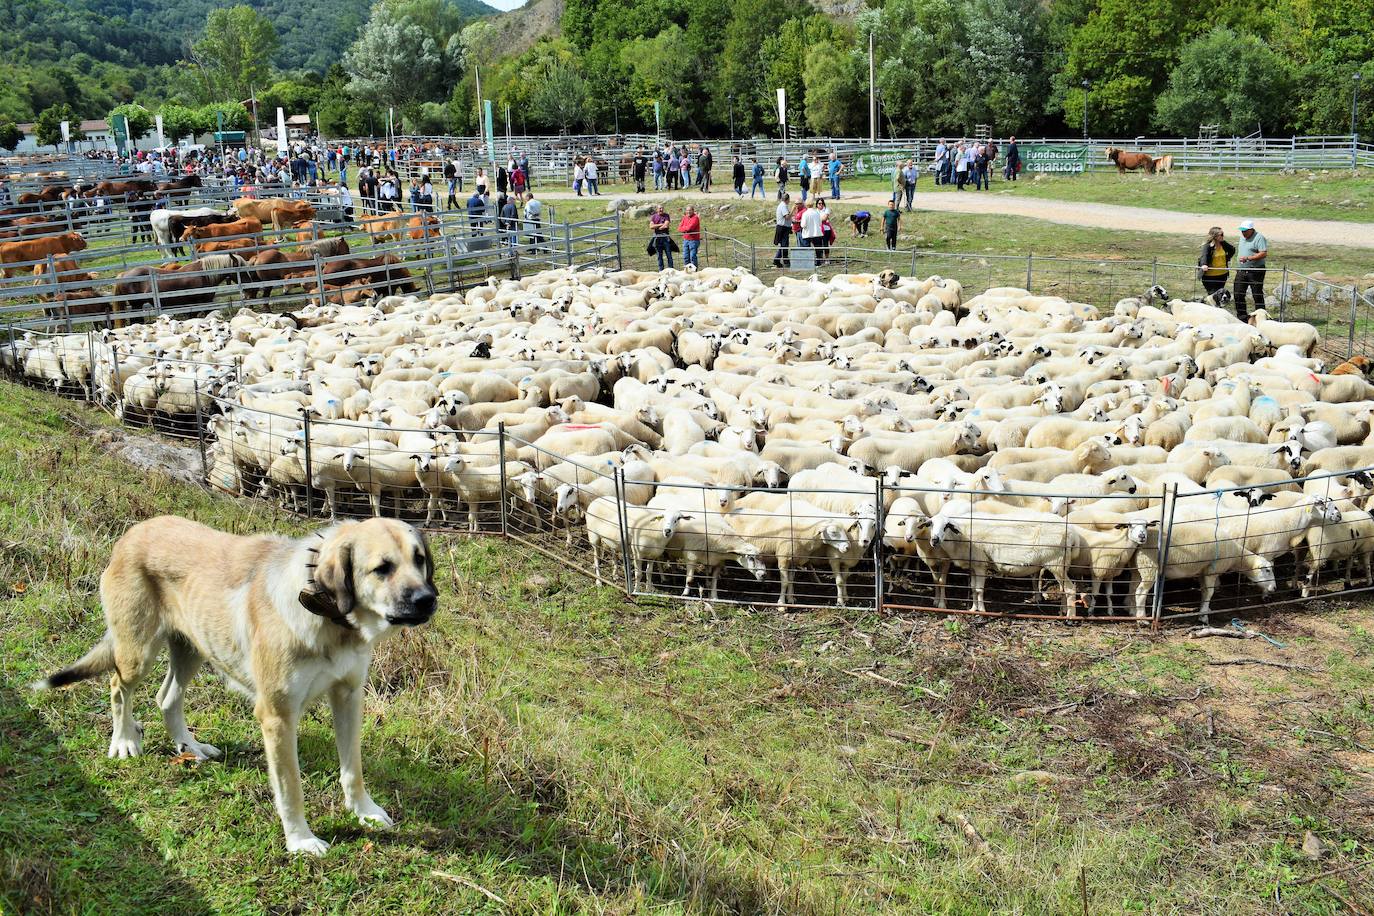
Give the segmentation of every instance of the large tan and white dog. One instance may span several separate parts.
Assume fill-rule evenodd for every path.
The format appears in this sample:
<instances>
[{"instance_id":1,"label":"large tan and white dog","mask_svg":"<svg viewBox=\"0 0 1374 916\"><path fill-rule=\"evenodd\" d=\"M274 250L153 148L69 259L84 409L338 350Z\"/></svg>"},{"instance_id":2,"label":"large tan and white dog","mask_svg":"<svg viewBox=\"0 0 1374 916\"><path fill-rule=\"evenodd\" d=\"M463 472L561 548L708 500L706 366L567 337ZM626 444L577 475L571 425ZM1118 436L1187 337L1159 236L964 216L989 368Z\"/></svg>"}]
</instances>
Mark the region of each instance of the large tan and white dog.
<instances>
[{"instance_id":1,"label":"large tan and white dog","mask_svg":"<svg viewBox=\"0 0 1374 916\"><path fill-rule=\"evenodd\" d=\"M100 642L80 660L34 686L60 687L110 672L113 731L109 757L130 757L141 753L142 727L132 716L131 695L165 642L170 651L169 671L157 696L167 730L178 748L203 759L220 755L218 749L195 739L183 716L184 691L204 661L209 661L230 686L252 698L262 730L275 802L290 851L323 854L330 845L313 834L305 819L296 734L303 709L319 696L327 696L332 710L346 806L366 825L390 827L393 820L366 792L360 767L363 690L376 641L394 627L425 623L438 607L432 558L423 534L403 522L379 518L337 525L300 539L227 535L186 519L166 515L134 525L116 544L99 586L108 629Z\"/></svg>"}]
</instances>

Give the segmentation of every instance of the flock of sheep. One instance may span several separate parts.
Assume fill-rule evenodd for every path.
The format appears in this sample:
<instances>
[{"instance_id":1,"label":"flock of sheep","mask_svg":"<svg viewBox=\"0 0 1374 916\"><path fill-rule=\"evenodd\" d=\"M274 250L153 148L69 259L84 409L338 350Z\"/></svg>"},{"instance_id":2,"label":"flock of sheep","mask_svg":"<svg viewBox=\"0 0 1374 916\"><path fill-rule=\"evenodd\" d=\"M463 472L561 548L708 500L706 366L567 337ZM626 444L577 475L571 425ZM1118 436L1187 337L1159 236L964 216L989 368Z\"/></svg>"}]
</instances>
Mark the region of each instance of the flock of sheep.
<instances>
[{"instance_id":1,"label":"flock of sheep","mask_svg":"<svg viewBox=\"0 0 1374 916\"><path fill-rule=\"evenodd\" d=\"M867 274L764 282L742 270L706 269L688 273L560 269L425 299L392 295L369 304L312 306L290 316L251 312L135 325L88 336L22 337L0 353L8 369L59 388L78 385L126 413L208 417L211 481L233 492L271 496L296 509L311 491L328 511L400 512L430 525L454 520L475 532L499 510L504 522L589 545L595 573L613 557L636 590L672 587L715 599L727 572L731 596L796 604L799 570L829 574L840 605L882 573L908 582L917 603L948 607L951 575L958 573L960 607L985 612L989 582L1025 603L1053 600L1065 615L1113 613L1113 583L1129 582L1123 610L1148 617L1162 580L1196 580L1205 615L1221 576L1234 573L1268 594L1282 581L1311 595L1321 576L1369 581L1374 528L1371 515L1374 391L1355 360L1327 372L1314 327L1257 316L1249 326L1214 306L1169 298L1158 287L1106 310L1012 287L967 297L955 280Z\"/></svg>"}]
</instances>

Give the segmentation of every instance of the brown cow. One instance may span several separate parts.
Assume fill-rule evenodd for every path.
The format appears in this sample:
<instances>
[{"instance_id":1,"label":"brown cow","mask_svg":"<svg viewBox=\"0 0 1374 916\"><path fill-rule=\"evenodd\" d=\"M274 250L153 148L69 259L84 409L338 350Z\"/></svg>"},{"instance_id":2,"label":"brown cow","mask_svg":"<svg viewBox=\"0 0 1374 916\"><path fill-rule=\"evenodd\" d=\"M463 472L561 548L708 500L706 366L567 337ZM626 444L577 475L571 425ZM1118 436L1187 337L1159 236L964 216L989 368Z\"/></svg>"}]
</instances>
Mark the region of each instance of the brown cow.
<instances>
[{"instance_id":1,"label":"brown cow","mask_svg":"<svg viewBox=\"0 0 1374 916\"><path fill-rule=\"evenodd\" d=\"M388 295L417 292L418 288L409 271L401 265L401 259L393 255L384 255L379 257L346 259L332 262L324 267L324 281L326 290L335 291L350 286L365 285L381 295Z\"/></svg>"},{"instance_id":2,"label":"brown cow","mask_svg":"<svg viewBox=\"0 0 1374 916\"><path fill-rule=\"evenodd\" d=\"M15 264L38 261L50 255L63 255L83 250L87 247L86 241L79 233L64 233L62 234L0 243L0 265L6 278L14 277Z\"/></svg>"},{"instance_id":3,"label":"brown cow","mask_svg":"<svg viewBox=\"0 0 1374 916\"><path fill-rule=\"evenodd\" d=\"M108 180L97 182L94 187L82 192L82 196L89 198L98 196L105 197L121 198L128 194L135 193L153 193L157 189L153 181L146 179L134 179L125 181L112 181Z\"/></svg>"},{"instance_id":4,"label":"brown cow","mask_svg":"<svg viewBox=\"0 0 1374 916\"><path fill-rule=\"evenodd\" d=\"M407 225L410 230L406 233L411 240L419 240L440 237L440 220L432 214L417 214L407 219Z\"/></svg>"},{"instance_id":5,"label":"brown cow","mask_svg":"<svg viewBox=\"0 0 1374 916\"><path fill-rule=\"evenodd\" d=\"M160 191L169 191L189 189L202 187L202 181L199 175L192 174L179 178L158 183L157 188Z\"/></svg>"},{"instance_id":6,"label":"brown cow","mask_svg":"<svg viewBox=\"0 0 1374 916\"><path fill-rule=\"evenodd\" d=\"M54 302L76 301L88 297L95 292L89 287L99 279L94 273L80 271L74 261L64 258L54 261L56 276L55 280L63 286L59 291L46 295L40 294L40 298ZM54 276L48 272L46 263L33 267L34 287L40 287L54 283ZM66 288L70 284L78 289Z\"/></svg>"},{"instance_id":7,"label":"brown cow","mask_svg":"<svg viewBox=\"0 0 1374 916\"><path fill-rule=\"evenodd\" d=\"M1152 174L1155 169L1154 159L1149 154L1134 152L1130 152L1113 147L1108 147L1105 151L1107 157L1116 165L1119 174L1123 174L1127 171L1143 170L1145 174Z\"/></svg>"},{"instance_id":8,"label":"brown cow","mask_svg":"<svg viewBox=\"0 0 1374 916\"><path fill-rule=\"evenodd\" d=\"M400 240L405 224L405 216L401 214L388 214L386 215L376 215L365 217L361 222L362 229L368 233L371 243L375 245L378 241Z\"/></svg>"},{"instance_id":9,"label":"brown cow","mask_svg":"<svg viewBox=\"0 0 1374 916\"><path fill-rule=\"evenodd\" d=\"M231 222L196 226L188 226L184 229L181 237L181 241L190 241L209 238L213 239L241 235L259 235L263 230L263 224L256 218L246 217Z\"/></svg>"},{"instance_id":10,"label":"brown cow","mask_svg":"<svg viewBox=\"0 0 1374 916\"><path fill-rule=\"evenodd\" d=\"M257 244L252 238L239 238L237 239L207 240L200 240L195 243L197 254L202 256L207 254L216 253L235 252L247 257L257 250Z\"/></svg>"},{"instance_id":11,"label":"brown cow","mask_svg":"<svg viewBox=\"0 0 1374 916\"><path fill-rule=\"evenodd\" d=\"M270 224L278 230L285 226L314 219L316 212L314 207L308 201L277 198L259 200L251 198L240 198L233 201L233 207L241 218L254 217L264 225Z\"/></svg>"}]
</instances>

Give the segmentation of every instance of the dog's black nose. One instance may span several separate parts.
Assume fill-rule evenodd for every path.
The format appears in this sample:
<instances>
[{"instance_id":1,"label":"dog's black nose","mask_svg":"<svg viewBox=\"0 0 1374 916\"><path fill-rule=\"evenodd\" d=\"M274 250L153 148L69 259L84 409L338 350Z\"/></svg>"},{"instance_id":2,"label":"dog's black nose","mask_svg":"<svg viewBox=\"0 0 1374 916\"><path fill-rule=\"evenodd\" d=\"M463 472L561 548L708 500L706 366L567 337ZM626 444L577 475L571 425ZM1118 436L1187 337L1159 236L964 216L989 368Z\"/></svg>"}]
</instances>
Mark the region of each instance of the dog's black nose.
<instances>
[{"instance_id":1,"label":"dog's black nose","mask_svg":"<svg viewBox=\"0 0 1374 916\"><path fill-rule=\"evenodd\" d=\"M411 594L410 603L417 615L422 615L427 618L433 615L437 607L437 595L435 591L425 587Z\"/></svg>"}]
</instances>

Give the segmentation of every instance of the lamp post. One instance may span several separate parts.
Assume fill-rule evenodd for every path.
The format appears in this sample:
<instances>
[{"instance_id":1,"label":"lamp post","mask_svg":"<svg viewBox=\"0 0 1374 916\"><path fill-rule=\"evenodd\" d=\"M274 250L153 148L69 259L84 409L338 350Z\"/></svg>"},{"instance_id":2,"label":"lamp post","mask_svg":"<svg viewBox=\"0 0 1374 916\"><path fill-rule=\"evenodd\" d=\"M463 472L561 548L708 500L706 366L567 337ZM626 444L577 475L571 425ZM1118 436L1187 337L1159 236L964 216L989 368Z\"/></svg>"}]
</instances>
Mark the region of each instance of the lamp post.
<instances>
[{"instance_id":1,"label":"lamp post","mask_svg":"<svg viewBox=\"0 0 1374 916\"><path fill-rule=\"evenodd\" d=\"M1352 150L1352 170L1356 168L1358 160L1358 130L1357 125L1359 88L1362 74L1357 70L1352 77L1352 99L1351 122Z\"/></svg>"},{"instance_id":2,"label":"lamp post","mask_svg":"<svg viewBox=\"0 0 1374 916\"><path fill-rule=\"evenodd\" d=\"M1084 78L1081 83L1084 95L1083 102L1083 120L1082 133L1084 141L1088 140L1088 105L1090 85L1090 80Z\"/></svg>"},{"instance_id":3,"label":"lamp post","mask_svg":"<svg viewBox=\"0 0 1374 916\"><path fill-rule=\"evenodd\" d=\"M729 116L730 138L733 142L735 138L734 115L734 109L733 104L734 98L733 93L728 93L727 96L729 107Z\"/></svg>"}]
</instances>

